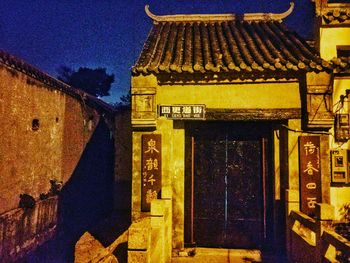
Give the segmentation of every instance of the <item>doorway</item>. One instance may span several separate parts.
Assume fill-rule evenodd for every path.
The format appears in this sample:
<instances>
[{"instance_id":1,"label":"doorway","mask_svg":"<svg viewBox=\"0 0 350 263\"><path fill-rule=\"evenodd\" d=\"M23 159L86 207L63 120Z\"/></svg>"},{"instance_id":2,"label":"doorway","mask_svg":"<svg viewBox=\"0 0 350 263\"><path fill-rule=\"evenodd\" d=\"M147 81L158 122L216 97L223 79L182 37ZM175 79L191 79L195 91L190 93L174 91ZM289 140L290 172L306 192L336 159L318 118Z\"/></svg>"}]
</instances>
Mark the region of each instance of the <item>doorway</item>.
<instances>
[{"instance_id":1,"label":"doorway","mask_svg":"<svg viewBox=\"0 0 350 263\"><path fill-rule=\"evenodd\" d=\"M270 143L270 129L268 123L250 123L246 122L238 123L229 122L221 123L204 123L188 123L186 130L186 152L185 201L185 239L186 243L204 247L243 248L261 248L271 236L272 222L272 181L269 175Z\"/></svg>"}]
</instances>

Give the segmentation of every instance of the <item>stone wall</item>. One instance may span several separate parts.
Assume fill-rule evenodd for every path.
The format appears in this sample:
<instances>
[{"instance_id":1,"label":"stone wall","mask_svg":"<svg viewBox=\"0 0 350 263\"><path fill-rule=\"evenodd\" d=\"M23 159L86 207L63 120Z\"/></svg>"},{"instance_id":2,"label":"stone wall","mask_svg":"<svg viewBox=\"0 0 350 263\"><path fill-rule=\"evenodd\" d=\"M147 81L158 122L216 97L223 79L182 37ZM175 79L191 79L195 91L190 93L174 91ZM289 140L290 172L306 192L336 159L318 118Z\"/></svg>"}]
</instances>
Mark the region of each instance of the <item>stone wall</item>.
<instances>
[{"instance_id":1,"label":"stone wall","mask_svg":"<svg viewBox=\"0 0 350 263\"><path fill-rule=\"evenodd\" d=\"M47 199L37 202L34 208L30 209L17 208L1 215L0 216L0 262L11 262L24 256L28 252L40 245L55 234L57 221L57 209L58 197L51 197Z\"/></svg>"},{"instance_id":2,"label":"stone wall","mask_svg":"<svg viewBox=\"0 0 350 263\"><path fill-rule=\"evenodd\" d=\"M153 200L151 203L151 211L148 215L133 222L128 231L128 263L150 263L154 262L165 263L170 263L172 256L172 238L171 234L172 230L172 202L171 198L163 198L161 199Z\"/></svg>"},{"instance_id":3,"label":"stone wall","mask_svg":"<svg viewBox=\"0 0 350 263\"><path fill-rule=\"evenodd\" d=\"M114 208L117 210L126 210L130 211L131 207L131 163L132 159L131 155L132 151L132 140L131 117L131 110L130 106L121 106L117 107L115 117L115 164L114 199Z\"/></svg>"},{"instance_id":4,"label":"stone wall","mask_svg":"<svg viewBox=\"0 0 350 263\"><path fill-rule=\"evenodd\" d=\"M18 207L19 195L25 193L38 199L40 194L48 192L51 180L67 182L76 166L87 142L88 142L99 119L98 113L80 101L50 87L22 73L0 64L0 107L1 125L0 134L1 138L0 145L0 151L2 155L0 159L0 214Z\"/></svg>"},{"instance_id":5,"label":"stone wall","mask_svg":"<svg viewBox=\"0 0 350 263\"><path fill-rule=\"evenodd\" d=\"M298 211L291 211L288 217L288 226L289 238L287 241L288 253L287 253L289 261L287 262L293 262L308 263L312 257L312 262L318 263L325 262L349 262L350 256L350 242L346 239L335 232L332 226L332 224L334 217L334 207L328 204L321 203L317 203L316 206L315 218L312 218Z\"/></svg>"},{"instance_id":6,"label":"stone wall","mask_svg":"<svg viewBox=\"0 0 350 263\"><path fill-rule=\"evenodd\" d=\"M37 76L31 76L25 72L0 63L0 114L1 118L0 137L0 215L4 216L5 224L0 224L0 235L4 230L4 242L0 242L0 254L15 257L21 256L33 249L52 236L51 226L42 222L49 222L47 213L58 222L57 231L72 233L72 239L76 239L85 231L87 226L98 222L112 211L113 205L114 151L112 108L105 111L101 107L89 106L91 101L97 99L89 97L81 92L74 93L74 88L66 87L69 92L57 88L52 84L46 84L45 79L39 80ZM40 196L49 192L51 187L50 180L62 182L62 190L59 195L59 200L53 213L42 209L40 204L33 210L25 210L19 209L20 195L25 194L32 196L39 204Z\"/></svg>"}]
</instances>

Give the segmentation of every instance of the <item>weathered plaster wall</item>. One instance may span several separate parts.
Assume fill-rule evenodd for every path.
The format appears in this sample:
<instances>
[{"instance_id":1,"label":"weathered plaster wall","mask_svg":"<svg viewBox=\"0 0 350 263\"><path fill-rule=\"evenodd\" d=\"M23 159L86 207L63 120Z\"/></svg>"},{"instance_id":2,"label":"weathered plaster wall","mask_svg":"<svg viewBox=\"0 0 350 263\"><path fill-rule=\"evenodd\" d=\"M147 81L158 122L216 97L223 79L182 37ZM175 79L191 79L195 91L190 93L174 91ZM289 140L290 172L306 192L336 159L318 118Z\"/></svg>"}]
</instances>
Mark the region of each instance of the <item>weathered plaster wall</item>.
<instances>
[{"instance_id":1,"label":"weathered plaster wall","mask_svg":"<svg viewBox=\"0 0 350 263\"><path fill-rule=\"evenodd\" d=\"M1 114L0 145L0 214L4 212L18 207L19 195L23 193L29 194L38 200L40 193L46 193L50 187L50 179L66 182L72 173L78 161L86 143L89 139L94 129L94 125L88 125L89 119L96 123L98 122L97 114L83 105L77 100L63 93L53 89L22 73L0 65L0 110ZM32 130L32 122L34 118L40 121L38 130Z\"/></svg>"},{"instance_id":2,"label":"weathered plaster wall","mask_svg":"<svg viewBox=\"0 0 350 263\"><path fill-rule=\"evenodd\" d=\"M173 209L172 223L173 247L178 248L183 247L184 243L183 237L184 235L184 183L185 133L183 122L179 122L174 126L173 120L159 119L157 121L157 130L153 133L159 133L162 137L162 198L166 193L168 189L172 189L172 211ZM140 173L141 169L141 135L149 132L133 132L133 170L132 193L132 212L133 220L140 218L141 202L141 177Z\"/></svg>"},{"instance_id":3,"label":"weathered plaster wall","mask_svg":"<svg viewBox=\"0 0 350 263\"><path fill-rule=\"evenodd\" d=\"M346 90L349 90L350 88L350 77L342 76L344 77L338 76L336 78L335 76L333 87L333 103L334 107L333 111L336 111L339 107L340 106L338 102L340 101L340 97L341 95L345 96L346 94ZM347 99L343 105L344 106L340 112L340 113L347 112L349 108L348 105L349 103Z\"/></svg>"},{"instance_id":4,"label":"weathered plaster wall","mask_svg":"<svg viewBox=\"0 0 350 263\"><path fill-rule=\"evenodd\" d=\"M69 179L75 169L87 142L89 141L96 127L100 120L100 115L93 109L92 109L82 102L82 103L78 100L66 95L65 98L64 110L65 110L63 127L62 148L62 179L65 183Z\"/></svg>"},{"instance_id":5,"label":"weathered plaster wall","mask_svg":"<svg viewBox=\"0 0 350 263\"><path fill-rule=\"evenodd\" d=\"M172 247L176 248L180 248L184 246L184 195L185 169L184 165L185 155L185 131L183 122L178 122L174 123L172 120L160 119L157 122L158 131L162 134L163 145L162 162L162 170L163 174L162 181L162 188L168 188L172 189L172 209L173 213L172 218L172 231L173 235L172 242Z\"/></svg>"},{"instance_id":6,"label":"weathered plaster wall","mask_svg":"<svg viewBox=\"0 0 350 263\"><path fill-rule=\"evenodd\" d=\"M337 45L343 45L350 46L350 27L346 24L335 25L322 27L322 24L319 30L320 52L321 57L326 60L330 60L337 57ZM335 75L333 83L333 112L342 113L349 113L349 104L348 99L346 99L342 109L339 110L340 103L339 105L340 96L346 94L346 90L350 88L350 80L349 76ZM337 185L331 184L329 196L330 204L334 206L336 219L340 219L339 209L346 203L350 203L350 185ZM344 143L340 142L338 143L334 141L334 136L330 136L329 141L329 148L332 149L336 148L350 149L350 145L349 142ZM334 135L334 130L333 128L329 131ZM331 177L331 171L329 171L329 182ZM330 166L330 160L328 162Z\"/></svg>"},{"instance_id":7,"label":"weathered plaster wall","mask_svg":"<svg viewBox=\"0 0 350 263\"><path fill-rule=\"evenodd\" d=\"M132 79L133 88L156 88L156 104L205 104L207 108L246 109L301 109L301 95L298 81L291 82L245 83L201 84L186 84L160 85L153 76L144 77L140 76ZM140 212L141 188L141 135L147 133L158 133L162 135L162 188L172 187L172 207L173 211L172 222L172 247L179 249L184 248L184 195L185 187L184 183L185 165L185 130L183 121L174 121L163 118L157 118L155 130L149 129L144 130L134 129L133 133L132 196L132 209L133 221L143 215ZM290 188L298 190L299 177L298 168L298 134L291 132L287 132L287 137L283 137L281 146L286 148L281 150L281 156L277 167L283 166L278 172L280 180L276 181L279 193L275 195L277 200L283 194L282 202L284 202L285 190ZM291 128L301 129L301 120L290 120Z\"/></svg>"},{"instance_id":8,"label":"weathered plaster wall","mask_svg":"<svg viewBox=\"0 0 350 263\"><path fill-rule=\"evenodd\" d=\"M335 216L338 221L341 217L340 210L343 205L350 202L350 185L335 185L333 184L330 188L330 202L335 208ZM344 113L349 113L349 104L348 99L346 99L342 109L340 111L339 108L340 104L338 103L341 95L345 95L347 89L350 89L350 78L345 76L342 77L338 76L334 79L333 94L333 99L334 105L333 112ZM330 149L350 149L350 143L348 142L345 143L341 142L335 142L334 137L330 137L330 141L329 145ZM334 133L334 129L332 127L331 132Z\"/></svg>"},{"instance_id":9,"label":"weathered plaster wall","mask_svg":"<svg viewBox=\"0 0 350 263\"><path fill-rule=\"evenodd\" d=\"M123 107L121 108L117 108L117 111L115 115L115 141L116 157L115 161L116 181L131 181L131 154L132 142L131 138L132 134L131 121L131 107Z\"/></svg>"},{"instance_id":10,"label":"weathered plaster wall","mask_svg":"<svg viewBox=\"0 0 350 263\"><path fill-rule=\"evenodd\" d=\"M132 148L132 194L131 200L132 216L132 220L134 221L141 217L141 213L141 139L142 133L138 132L133 132L132 135L132 139L133 143Z\"/></svg>"},{"instance_id":11,"label":"weathered plaster wall","mask_svg":"<svg viewBox=\"0 0 350 263\"><path fill-rule=\"evenodd\" d=\"M115 116L115 159L115 167L114 198L115 202L114 203L115 207L114 208L118 210L126 210L130 211L131 207L131 191L132 151L132 139L131 116L131 107L122 107L117 109Z\"/></svg>"},{"instance_id":12,"label":"weathered plaster wall","mask_svg":"<svg viewBox=\"0 0 350 263\"><path fill-rule=\"evenodd\" d=\"M0 139L0 216L7 220L0 219L0 238L0 251L4 251L2 262L10 262L14 258L20 257L33 250L53 236L56 230L73 244L88 227L95 224L110 214L113 207L113 187L115 162L114 142L112 126L114 122L111 118L113 113L108 109L103 118L99 108L92 108L86 104L92 101L69 95L53 88L19 71L0 64L0 114L1 120ZM40 205L45 201L39 201L40 194L48 192L51 186L50 180L63 181L63 187L56 200L54 212L50 207ZM24 193L33 196L37 202L34 208L30 209L18 208L20 200L19 196ZM39 124L37 128L33 128L33 120ZM28 214L35 215L28 219ZM73 261L70 257L67 262Z\"/></svg>"},{"instance_id":13,"label":"weathered plaster wall","mask_svg":"<svg viewBox=\"0 0 350 263\"><path fill-rule=\"evenodd\" d=\"M184 104L199 103L206 104L206 108L241 108L245 109L250 108L264 108L268 109L289 108L301 108L300 98L299 83L297 82L293 82L275 83L271 82L269 83L245 83L201 85L163 85L158 87L157 92L157 104L164 104L168 103L177 104ZM286 94L288 94L288 99L286 99Z\"/></svg>"},{"instance_id":14,"label":"weathered plaster wall","mask_svg":"<svg viewBox=\"0 0 350 263\"><path fill-rule=\"evenodd\" d=\"M322 58L326 60L330 60L333 58L337 57L337 51L336 46L339 45L349 45L350 39L349 40L350 32L350 28L348 27L323 27L325 28L320 28L320 54Z\"/></svg>"},{"instance_id":15,"label":"weathered plaster wall","mask_svg":"<svg viewBox=\"0 0 350 263\"><path fill-rule=\"evenodd\" d=\"M287 160L288 167L287 165L288 172L287 183L286 185L287 189L299 190L299 157L298 142L298 138L301 134L292 131L288 131L288 162ZM301 121L299 120L289 120L288 122L288 126L290 129L301 130Z\"/></svg>"}]
</instances>

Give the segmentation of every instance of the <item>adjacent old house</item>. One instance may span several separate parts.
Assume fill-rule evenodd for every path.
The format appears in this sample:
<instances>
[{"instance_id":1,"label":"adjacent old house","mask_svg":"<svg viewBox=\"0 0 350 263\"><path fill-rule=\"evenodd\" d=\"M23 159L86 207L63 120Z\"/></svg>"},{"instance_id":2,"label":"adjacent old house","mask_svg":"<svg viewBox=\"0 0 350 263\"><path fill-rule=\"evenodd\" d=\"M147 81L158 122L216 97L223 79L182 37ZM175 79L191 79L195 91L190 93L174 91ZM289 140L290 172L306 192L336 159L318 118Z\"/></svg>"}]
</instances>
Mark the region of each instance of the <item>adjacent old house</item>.
<instances>
[{"instance_id":1,"label":"adjacent old house","mask_svg":"<svg viewBox=\"0 0 350 263\"><path fill-rule=\"evenodd\" d=\"M3 51L0 51L0 114L1 118L0 141L0 262L9 262L22 256L53 236L58 226L68 232L80 236L86 227L97 222L108 215L113 208L114 156L114 108L98 99L53 78L27 63Z\"/></svg>"},{"instance_id":2,"label":"adjacent old house","mask_svg":"<svg viewBox=\"0 0 350 263\"><path fill-rule=\"evenodd\" d=\"M312 258L317 262L328 255L326 251L344 250L350 253L349 247L341 246L337 234L322 231L321 223L340 218L339 212L335 218L333 212L350 201L348 160L349 118L347 107L349 88L349 5L329 4L325 1L315 1L318 33L316 48L312 47L303 39L284 25L283 20L292 13L294 3L284 14L254 14L168 15L160 16L152 14L146 5L146 12L154 22L138 60L132 69L132 115L133 143L132 184L132 225L129 230L129 262L181 262L178 256L199 255L202 247L251 249L262 252L256 261L271 253L277 256L270 262L284 262L286 254L292 262L307 262ZM229 251L223 256L227 259L231 255Z\"/></svg>"},{"instance_id":3,"label":"adjacent old house","mask_svg":"<svg viewBox=\"0 0 350 263\"><path fill-rule=\"evenodd\" d=\"M336 123L331 133L336 137L331 137L331 148L337 150L341 149L339 153L346 155L346 151L349 149L348 140L349 138L347 128L343 128L343 123L340 119L348 116L348 97L350 90L350 25L350 4L340 3L334 3L334 1L315 1L316 15L318 19L317 28L317 45L319 49L320 55L323 59L330 61L334 64L334 73L331 81L333 94L333 111ZM333 169L332 176L332 183L330 188L331 194L331 204L335 206L335 211L338 218L340 217L339 211L344 204L350 202L350 188L348 184L350 182L348 172L342 174ZM347 162L350 161L346 156ZM334 159L332 167L334 166Z\"/></svg>"}]
</instances>

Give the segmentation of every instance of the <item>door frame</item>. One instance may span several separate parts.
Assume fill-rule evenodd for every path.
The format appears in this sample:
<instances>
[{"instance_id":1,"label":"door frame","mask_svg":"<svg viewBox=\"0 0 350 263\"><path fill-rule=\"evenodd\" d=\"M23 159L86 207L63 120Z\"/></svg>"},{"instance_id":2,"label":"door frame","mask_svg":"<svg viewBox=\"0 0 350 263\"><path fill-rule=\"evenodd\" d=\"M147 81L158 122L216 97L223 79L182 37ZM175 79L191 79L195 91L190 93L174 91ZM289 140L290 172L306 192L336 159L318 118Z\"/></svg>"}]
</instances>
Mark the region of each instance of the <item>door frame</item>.
<instances>
[{"instance_id":1,"label":"door frame","mask_svg":"<svg viewBox=\"0 0 350 263\"><path fill-rule=\"evenodd\" d=\"M263 221L262 230L263 230L262 237L261 248L269 248L273 246L274 236L274 224L273 220L274 216L273 195L274 191L273 164L273 131L271 122L245 122L233 122L209 122L186 122L185 125L185 176L184 207L185 211L184 238L186 247L194 247L196 244L194 233L194 190L195 162L193 157L195 153L194 150L195 138L194 134L196 129L208 129L208 126L217 127L225 126L227 125L235 127L247 125L255 125L263 127L262 131L259 136L261 144L262 158L261 157L262 181L263 216L262 221Z\"/></svg>"}]
</instances>

